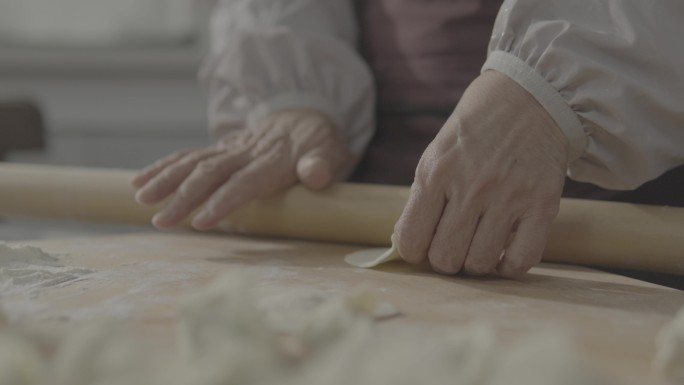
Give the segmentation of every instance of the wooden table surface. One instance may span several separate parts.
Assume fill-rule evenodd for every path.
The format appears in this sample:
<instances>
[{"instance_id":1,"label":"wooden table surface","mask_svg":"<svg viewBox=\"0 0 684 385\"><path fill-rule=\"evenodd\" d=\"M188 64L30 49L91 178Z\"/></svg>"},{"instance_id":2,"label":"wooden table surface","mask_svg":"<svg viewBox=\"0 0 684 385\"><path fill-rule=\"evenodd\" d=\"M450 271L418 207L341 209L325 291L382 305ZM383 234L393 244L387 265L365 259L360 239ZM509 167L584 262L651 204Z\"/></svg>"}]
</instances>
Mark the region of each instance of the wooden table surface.
<instances>
[{"instance_id":1,"label":"wooden table surface","mask_svg":"<svg viewBox=\"0 0 684 385\"><path fill-rule=\"evenodd\" d=\"M328 292L343 292L364 285L381 298L392 301L403 315L381 323L387 327L418 326L429 328L486 321L494 325L504 337L549 327L561 327L575 334L588 355L626 384L665 383L654 377L649 368L657 332L684 304L684 292L582 267L542 264L520 280L484 279L437 275L426 266L413 266L398 262L370 270L357 269L344 263L343 256L359 247L330 244L189 233L143 233L97 237L21 242L41 247L51 253L58 253L65 264L95 269L94 273L78 281L50 289L32 297L17 295L3 298L3 305L10 318L28 325L59 322L69 324L100 316L114 316L139 322L162 336L172 330L178 297L209 282L223 272L238 271L253 274L262 286L276 292L298 287L313 288Z\"/></svg>"}]
</instances>

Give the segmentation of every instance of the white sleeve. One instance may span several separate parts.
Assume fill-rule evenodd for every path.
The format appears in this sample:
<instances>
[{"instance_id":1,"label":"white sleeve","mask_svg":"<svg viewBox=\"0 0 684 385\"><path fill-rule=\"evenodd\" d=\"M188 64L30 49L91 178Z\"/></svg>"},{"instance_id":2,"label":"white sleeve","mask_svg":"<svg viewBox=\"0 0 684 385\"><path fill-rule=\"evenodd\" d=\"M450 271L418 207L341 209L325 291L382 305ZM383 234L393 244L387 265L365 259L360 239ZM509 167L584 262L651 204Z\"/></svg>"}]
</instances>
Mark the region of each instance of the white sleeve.
<instances>
[{"instance_id":1,"label":"white sleeve","mask_svg":"<svg viewBox=\"0 0 684 385\"><path fill-rule=\"evenodd\" d=\"M636 1L608 0L588 2L561 0L508 0L503 3L495 24L487 60L482 71L493 69L508 75L531 93L547 110L569 139L571 156L568 173L571 178L612 189L633 189L684 162L684 2L680 0L664 1Z\"/></svg>"},{"instance_id":2,"label":"white sleeve","mask_svg":"<svg viewBox=\"0 0 684 385\"><path fill-rule=\"evenodd\" d=\"M299 107L313 108L326 114L342 133L353 156L360 157L371 137L374 129L375 90L371 72L356 50L356 20L351 0L221 0L217 5L210 24L211 48L199 77L209 93L209 126L219 134L235 128L252 126L268 114L288 108Z\"/></svg>"}]
</instances>

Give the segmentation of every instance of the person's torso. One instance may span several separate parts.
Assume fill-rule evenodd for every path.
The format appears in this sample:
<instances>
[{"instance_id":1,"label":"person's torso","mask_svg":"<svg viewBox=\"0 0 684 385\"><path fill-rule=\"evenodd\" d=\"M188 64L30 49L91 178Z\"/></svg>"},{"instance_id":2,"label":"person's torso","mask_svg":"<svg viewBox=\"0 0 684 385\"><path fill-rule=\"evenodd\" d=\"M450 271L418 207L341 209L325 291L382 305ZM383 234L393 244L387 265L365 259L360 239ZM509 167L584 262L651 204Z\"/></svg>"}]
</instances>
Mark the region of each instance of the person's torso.
<instances>
[{"instance_id":1,"label":"person's torso","mask_svg":"<svg viewBox=\"0 0 684 385\"><path fill-rule=\"evenodd\" d=\"M356 181L382 183L411 184L417 162L425 148L434 137L457 103L469 83L477 76L484 61L494 21L502 0L357 0L361 51L374 74L377 88L377 130L376 135L354 177Z\"/></svg>"}]
</instances>

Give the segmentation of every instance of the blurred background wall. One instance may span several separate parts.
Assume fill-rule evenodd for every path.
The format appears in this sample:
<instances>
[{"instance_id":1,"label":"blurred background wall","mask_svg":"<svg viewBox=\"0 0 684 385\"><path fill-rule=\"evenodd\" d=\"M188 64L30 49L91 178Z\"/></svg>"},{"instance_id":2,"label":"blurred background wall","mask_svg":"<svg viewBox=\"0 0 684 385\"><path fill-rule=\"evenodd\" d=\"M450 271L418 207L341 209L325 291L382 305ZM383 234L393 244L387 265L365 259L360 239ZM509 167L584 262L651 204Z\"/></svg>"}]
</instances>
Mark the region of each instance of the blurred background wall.
<instances>
[{"instance_id":1,"label":"blurred background wall","mask_svg":"<svg viewBox=\"0 0 684 385\"><path fill-rule=\"evenodd\" d=\"M45 132L45 148L41 150L9 150L4 159L17 162L136 168L179 148L202 146L209 142L205 118L205 102L196 78L206 44L206 20L211 0L0 0L0 103L26 101L35 104L43 116ZM0 120L0 144L11 130L22 129L15 123Z\"/></svg>"}]
</instances>

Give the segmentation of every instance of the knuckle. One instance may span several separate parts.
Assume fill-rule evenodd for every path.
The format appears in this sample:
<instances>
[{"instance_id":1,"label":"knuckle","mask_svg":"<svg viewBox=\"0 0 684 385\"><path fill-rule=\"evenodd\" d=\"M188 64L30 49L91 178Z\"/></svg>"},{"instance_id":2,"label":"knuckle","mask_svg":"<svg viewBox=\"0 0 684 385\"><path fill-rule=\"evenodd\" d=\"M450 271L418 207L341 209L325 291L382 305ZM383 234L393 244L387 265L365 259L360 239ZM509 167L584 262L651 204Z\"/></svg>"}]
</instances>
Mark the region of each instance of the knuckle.
<instances>
[{"instance_id":1,"label":"knuckle","mask_svg":"<svg viewBox=\"0 0 684 385\"><path fill-rule=\"evenodd\" d=\"M262 140L258 142L253 146L249 150L249 155L252 159L261 157L271 149L274 145L273 141L267 140Z\"/></svg>"},{"instance_id":2,"label":"knuckle","mask_svg":"<svg viewBox=\"0 0 684 385\"><path fill-rule=\"evenodd\" d=\"M414 247L415 243L411 241L409 237L403 235L402 230L395 230L395 245L399 253L404 260L410 263L418 263L425 259L425 254L421 252Z\"/></svg>"},{"instance_id":3,"label":"knuckle","mask_svg":"<svg viewBox=\"0 0 684 385\"><path fill-rule=\"evenodd\" d=\"M414 177L414 183L412 183L418 187L428 186L432 185L431 181L435 180L434 174L436 170L430 166L426 166L422 161L416 169Z\"/></svg>"},{"instance_id":4,"label":"knuckle","mask_svg":"<svg viewBox=\"0 0 684 385\"><path fill-rule=\"evenodd\" d=\"M415 173L415 181L419 182L425 185L443 184L444 180L449 180L455 169L453 165L457 164L453 157L443 151L432 144L426 150L420 160Z\"/></svg>"},{"instance_id":5,"label":"knuckle","mask_svg":"<svg viewBox=\"0 0 684 385\"><path fill-rule=\"evenodd\" d=\"M414 184L427 185L429 181L434 170L434 165L432 161L424 155L423 155L418 164L415 171L414 178Z\"/></svg>"},{"instance_id":6,"label":"knuckle","mask_svg":"<svg viewBox=\"0 0 684 385\"><path fill-rule=\"evenodd\" d=\"M431 167L431 175L433 175L435 179L440 178L438 179L443 179L448 176L453 176L455 169L454 165L447 162L441 161L436 161Z\"/></svg>"},{"instance_id":7,"label":"knuckle","mask_svg":"<svg viewBox=\"0 0 684 385\"><path fill-rule=\"evenodd\" d=\"M279 177L279 175L273 175L265 170L261 170L262 172L252 170L249 172L241 173L238 177L236 174L236 181L240 186L244 188L251 189L257 188L267 184L271 182L275 179Z\"/></svg>"},{"instance_id":8,"label":"knuckle","mask_svg":"<svg viewBox=\"0 0 684 385\"><path fill-rule=\"evenodd\" d=\"M172 183L175 179L176 171L172 168L167 168L158 174L158 175L155 179L154 187L159 189L162 185L166 185Z\"/></svg>"},{"instance_id":9,"label":"knuckle","mask_svg":"<svg viewBox=\"0 0 684 385\"><path fill-rule=\"evenodd\" d=\"M211 149L204 149L206 150L193 151L186 154L180 161L181 164L189 165L190 164L197 164L205 158L215 150Z\"/></svg>"},{"instance_id":10,"label":"knuckle","mask_svg":"<svg viewBox=\"0 0 684 385\"><path fill-rule=\"evenodd\" d=\"M175 164L179 162L187 155L188 151L186 150L178 150L165 157L159 159L150 165L151 168L156 167L162 167Z\"/></svg>"},{"instance_id":11,"label":"knuckle","mask_svg":"<svg viewBox=\"0 0 684 385\"><path fill-rule=\"evenodd\" d=\"M198 162L195 168L200 174L205 175L212 175L219 174L222 169L221 163L215 160L211 159L206 159L208 160L203 160Z\"/></svg>"},{"instance_id":12,"label":"knuckle","mask_svg":"<svg viewBox=\"0 0 684 385\"><path fill-rule=\"evenodd\" d=\"M179 149L181 150L177 150L171 154L171 157L176 159L181 158L185 156L192 151L189 149Z\"/></svg>"},{"instance_id":13,"label":"knuckle","mask_svg":"<svg viewBox=\"0 0 684 385\"><path fill-rule=\"evenodd\" d=\"M277 143L272 150L262 155L260 160L264 163L271 164L279 164L288 160L289 160L289 163L293 163L292 159L287 159L285 147L282 143Z\"/></svg>"},{"instance_id":14,"label":"knuckle","mask_svg":"<svg viewBox=\"0 0 684 385\"><path fill-rule=\"evenodd\" d=\"M176 191L174 196L174 200L177 201L184 202L193 198L196 194L196 190L195 186L186 183L182 183Z\"/></svg>"}]
</instances>

